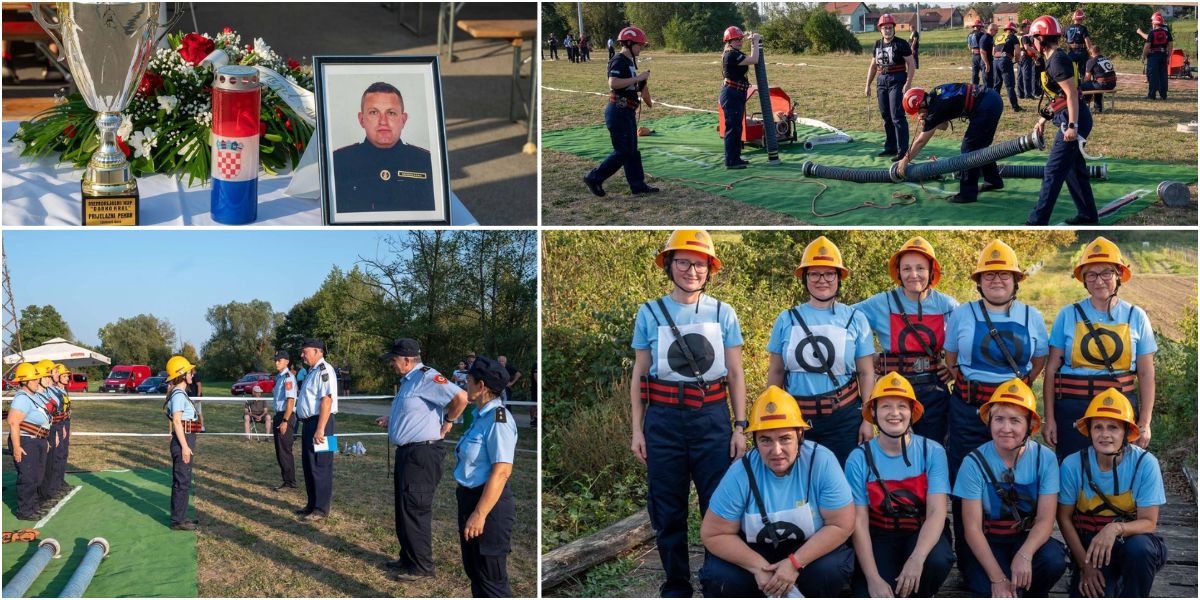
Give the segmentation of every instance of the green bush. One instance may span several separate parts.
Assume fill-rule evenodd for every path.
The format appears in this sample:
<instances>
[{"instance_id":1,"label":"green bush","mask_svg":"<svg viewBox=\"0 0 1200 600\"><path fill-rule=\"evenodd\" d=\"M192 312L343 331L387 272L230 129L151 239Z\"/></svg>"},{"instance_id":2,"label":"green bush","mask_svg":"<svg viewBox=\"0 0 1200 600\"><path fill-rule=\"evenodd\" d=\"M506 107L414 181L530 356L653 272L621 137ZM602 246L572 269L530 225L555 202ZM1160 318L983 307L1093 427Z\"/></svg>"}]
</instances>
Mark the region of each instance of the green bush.
<instances>
[{"instance_id":1,"label":"green bush","mask_svg":"<svg viewBox=\"0 0 1200 600\"><path fill-rule=\"evenodd\" d=\"M859 55L862 51L862 47L858 40L835 15L824 10L813 10L804 24L804 32L812 44L812 50L817 53L840 52L851 52Z\"/></svg>"},{"instance_id":2,"label":"green bush","mask_svg":"<svg viewBox=\"0 0 1200 600\"><path fill-rule=\"evenodd\" d=\"M704 32L699 24L681 15L675 15L663 29L663 35L666 47L672 50L689 53L701 52L711 48L713 40L705 38Z\"/></svg>"},{"instance_id":3,"label":"green bush","mask_svg":"<svg viewBox=\"0 0 1200 600\"><path fill-rule=\"evenodd\" d=\"M811 47L811 42L804 30L804 24L808 11L799 8L794 10L782 10L774 14L765 22L761 26L759 30L763 37L763 43L766 48L772 51L777 52L797 54L805 52ZM789 8L794 5L784 5Z\"/></svg>"},{"instance_id":4,"label":"green bush","mask_svg":"<svg viewBox=\"0 0 1200 600\"><path fill-rule=\"evenodd\" d=\"M1190 306L1179 324L1182 331L1181 340L1177 341L1162 336L1158 338L1159 350L1155 357L1156 388L1151 441L1149 449L1159 457L1164 470L1177 470L1181 464L1196 466L1197 424L1197 315L1195 306Z\"/></svg>"}]
</instances>

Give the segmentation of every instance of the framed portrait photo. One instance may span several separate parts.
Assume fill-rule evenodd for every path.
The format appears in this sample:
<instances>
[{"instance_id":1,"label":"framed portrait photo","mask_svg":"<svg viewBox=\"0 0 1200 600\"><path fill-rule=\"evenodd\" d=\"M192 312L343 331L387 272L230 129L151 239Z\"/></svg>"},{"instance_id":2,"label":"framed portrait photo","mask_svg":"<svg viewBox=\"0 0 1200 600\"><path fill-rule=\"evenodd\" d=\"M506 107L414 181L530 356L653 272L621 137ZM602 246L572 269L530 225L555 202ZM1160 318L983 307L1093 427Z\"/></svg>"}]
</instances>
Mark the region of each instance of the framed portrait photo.
<instances>
[{"instance_id":1,"label":"framed portrait photo","mask_svg":"<svg viewBox=\"0 0 1200 600\"><path fill-rule=\"evenodd\" d=\"M439 64L436 56L314 56L314 69L317 105L323 216L325 225L451 225L449 174Z\"/></svg>"}]
</instances>

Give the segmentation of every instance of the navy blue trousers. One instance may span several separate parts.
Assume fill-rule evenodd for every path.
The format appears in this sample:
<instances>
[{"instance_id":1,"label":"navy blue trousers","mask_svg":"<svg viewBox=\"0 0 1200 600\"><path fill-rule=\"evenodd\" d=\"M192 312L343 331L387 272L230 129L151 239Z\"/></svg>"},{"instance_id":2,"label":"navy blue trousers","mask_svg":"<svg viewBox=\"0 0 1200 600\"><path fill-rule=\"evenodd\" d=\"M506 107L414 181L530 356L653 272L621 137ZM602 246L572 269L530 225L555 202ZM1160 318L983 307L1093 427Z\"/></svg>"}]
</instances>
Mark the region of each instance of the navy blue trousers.
<instances>
[{"instance_id":1,"label":"navy blue trousers","mask_svg":"<svg viewBox=\"0 0 1200 600\"><path fill-rule=\"evenodd\" d=\"M1065 573L1067 566L1067 552L1065 544L1053 538L1051 538L1032 555L1032 572L1031 585L1029 589L1018 588L1017 592L1019 597L1048 597L1048 592ZM1011 564L1021 546L1027 538L1027 534L1002 536L987 536L992 553L1005 575L1011 578ZM977 597L984 598L991 597L991 585L989 577L977 560L973 560L963 573L970 591Z\"/></svg>"},{"instance_id":2,"label":"navy blue trousers","mask_svg":"<svg viewBox=\"0 0 1200 600\"><path fill-rule=\"evenodd\" d=\"M946 446L949 475L952 488L964 459L973 450L991 440L990 429L979 419L978 408L965 402L960 394L954 394L950 401L949 432L946 439ZM959 497L951 496L951 505L953 516L953 531L954 547L960 572L965 573L969 564L976 562L963 533L962 501Z\"/></svg>"},{"instance_id":3,"label":"navy blue trousers","mask_svg":"<svg viewBox=\"0 0 1200 600\"><path fill-rule=\"evenodd\" d=\"M1081 48L1067 48L1067 56L1077 67L1079 77L1082 81L1086 72L1086 64L1089 58L1089 54L1085 46Z\"/></svg>"},{"instance_id":4,"label":"navy blue trousers","mask_svg":"<svg viewBox=\"0 0 1200 600\"><path fill-rule=\"evenodd\" d=\"M877 101L885 132L885 143L884 150L889 152L902 153L907 151L909 146L909 130L907 116L903 109L902 103L904 92L903 88L908 76L905 71L895 73L878 75L876 81Z\"/></svg>"},{"instance_id":5,"label":"navy blue trousers","mask_svg":"<svg viewBox=\"0 0 1200 600\"><path fill-rule=\"evenodd\" d=\"M20 440L24 456L20 462L14 462L17 473L17 495L18 499L17 514L24 516L31 516L39 509L40 501L38 490L45 476L47 459L49 450L47 439L21 436ZM11 436L9 441L10 453L12 448Z\"/></svg>"},{"instance_id":6,"label":"navy blue trousers","mask_svg":"<svg viewBox=\"0 0 1200 600\"><path fill-rule=\"evenodd\" d=\"M1167 557L1167 547L1160 535L1153 533L1135 535L1124 538L1118 538L1113 547L1110 564L1100 569L1105 579L1104 597L1139 598L1149 598L1154 579L1157 573L1165 564ZM1072 561L1072 571L1068 590L1071 597L1084 597L1079 588L1082 572ZM1095 535L1080 536L1085 552Z\"/></svg>"},{"instance_id":7,"label":"navy blue trousers","mask_svg":"<svg viewBox=\"0 0 1200 600\"><path fill-rule=\"evenodd\" d=\"M648 187L645 182L641 156L637 146L637 131L636 110L631 108L623 108L610 101L605 110L605 123L610 135L613 151L605 160L587 175L590 181L601 183L622 168L631 191L641 191Z\"/></svg>"},{"instance_id":8,"label":"navy blue trousers","mask_svg":"<svg viewBox=\"0 0 1200 600\"><path fill-rule=\"evenodd\" d=\"M1036 82L1034 65L1033 60L1027 57L1023 57L1018 63L1017 68L1017 88L1019 98L1033 98L1040 95L1039 91L1039 87Z\"/></svg>"},{"instance_id":9,"label":"navy blue trousers","mask_svg":"<svg viewBox=\"0 0 1200 600\"><path fill-rule=\"evenodd\" d=\"M919 531L908 534L880 533L871 532L872 551L879 574L895 591L898 577L908 559L914 552L919 536ZM917 590L909 596L931 598L938 592L948 576L955 560L949 531L944 528L942 534L925 560ZM852 586L855 596L864 598L870 597L866 577L860 567L856 564Z\"/></svg>"},{"instance_id":10,"label":"navy blue trousers","mask_svg":"<svg viewBox=\"0 0 1200 600\"><path fill-rule=\"evenodd\" d=\"M65 482L65 471L70 439L65 435L69 429L69 420L63 420L51 424L49 440L48 458L45 465L46 473L38 494L44 499L48 498L57 493Z\"/></svg>"},{"instance_id":11,"label":"navy blue trousers","mask_svg":"<svg viewBox=\"0 0 1200 600\"><path fill-rule=\"evenodd\" d=\"M993 73L995 74L992 88L999 92L1002 87L1007 88L1007 95L1010 107L1014 108L1018 108L1016 84L1013 61L1007 55L993 60Z\"/></svg>"},{"instance_id":12,"label":"navy blue trousers","mask_svg":"<svg viewBox=\"0 0 1200 600\"><path fill-rule=\"evenodd\" d=\"M681 408L652 403L647 408L643 424L643 430L646 442L648 486L648 513L656 533L657 545L666 578L661 590L664 597L691 596L688 537L688 506L690 483L694 483L699 499L700 515L706 513L711 496L730 465L729 446L732 435L728 406L722 403L713 403L697 409Z\"/></svg>"},{"instance_id":13,"label":"navy blue trousers","mask_svg":"<svg viewBox=\"0 0 1200 600\"><path fill-rule=\"evenodd\" d=\"M1055 402L1055 418L1058 442L1055 448L1056 455L1060 463L1068 456L1091 446L1090 439L1082 434L1075 428L1075 424L1078 419L1082 418L1090 402L1086 400L1069 398L1057 398ZM1138 393L1136 389L1126 396L1131 402L1135 416L1139 411Z\"/></svg>"},{"instance_id":14,"label":"navy blue trousers","mask_svg":"<svg viewBox=\"0 0 1200 600\"><path fill-rule=\"evenodd\" d=\"M839 597L853 575L855 564L853 549L846 545L842 545L807 565L797 578L796 586L805 597ZM739 566L708 553L699 574L704 597L766 597L759 588L753 574Z\"/></svg>"},{"instance_id":15,"label":"navy blue trousers","mask_svg":"<svg viewBox=\"0 0 1200 600\"><path fill-rule=\"evenodd\" d=\"M456 489L460 548L464 570L470 580L473 597L512 597L507 570L507 556L511 550L510 542L515 521L515 504L510 488L506 483L494 507L486 517L483 535L466 542L463 536L467 519L474 511L483 493L484 486L469 488L459 485Z\"/></svg>"},{"instance_id":16,"label":"navy blue trousers","mask_svg":"<svg viewBox=\"0 0 1200 600\"><path fill-rule=\"evenodd\" d=\"M295 487L294 438L298 421L297 417L294 412L287 422L287 430L281 434L279 427L283 422L283 412L277 411L273 420L272 434L277 461L280 467L282 484Z\"/></svg>"},{"instance_id":17,"label":"navy blue trousers","mask_svg":"<svg viewBox=\"0 0 1200 600\"><path fill-rule=\"evenodd\" d=\"M1077 216L1092 220L1098 219L1098 212L1092 190L1086 163L1077 142L1067 143L1063 142L1063 134L1059 126L1066 123L1068 110L1064 109L1057 113L1052 122L1057 130L1054 145L1050 151L1045 168L1045 173L1037 204L1028 218L1028 222L1040 225L1048 225L1053 209L1064 182L1076 207ZM1080 103L1079 110L1078 135L1085 138L1089 136L1093 125L1090 109L1084 103Z\"/></svg>"},{"instance_id":18,"label":"navy blue trousers","mask_svg":"<svg viewBox=\"0 0 1200 600\"><path fill-rule=\"evenodd\" d=\"M184 436L193 455L189 463L183 463L182 447L176 435L171 433L170 452L172 460L172 486L170 503L171 507L171 525L176 525L186 521L190 492L193 476L192 465L195 459L197 433L185 433Z\"/></svg>"},{"instance_id":19,"label":"navy blue trousers","mask_svg":"<svg viewBox=\"0 0 1200 600\"><path fill-rule=\"evenodd\" d=\"M977 100L969 118L969 123L960 145L960 151L964 153L988 147L992 144L999 121L1003 112L1003 102L996 90L986 90ZM978 195L978 181L981 175L985 181L997 185L1002 185L1003 181L999 173L996 163L990 163L981 167L966 170L961 177L959 195L964 198L975 199Z\"/></svg>"},{"instance_id":20,"label":"navy blue trousers","mask_svg":"<svg viewBox=\"0 0 1200 600\"><path fill-rule=\"evenodd\" d=\"M725 166L737 165L741 160L742 139L746 104L746 92L722 85L719 100L725 120L724 154Z\"/></svg>"},{"instance_id":21,"label":"navy blue trousers","mask_svg":"<svg viewBox=\"0 0 1200 600\"><path fill-rule=\"evenodd\" d=\"M910 382L915 381L920 382L913 384L915 395L924 407L923 417L911 427L916 434L944 445L948 429L950 394L945 384L938 380L936 374L927 374L916 377L910 377Z\"/></svg>"},{"instance_id":22,"label":"navy blue trousers","mask_svg":"<svg viewBox=\"0 0 1200 600\"><path fill-rule=\"evenodd\" d=\"M1147 98L1152 99L1158 94L1164 101L1167 97L1168 81L1167 54L1164 52L1153 52L1148 55L1147 62L1148 91Z\"/></svg>"},{"instance_id":23,"label":"navy blue trousers","mask_svg":"<svg viewBox=\"0 0 1200 600\"><path fill-rule=\"evenodd\" d=\"M400 548L401 569L412 575L433 575L435 571L432 547L432 522L433 504L437 486L442 476L445 451L444 445L440 441L432 444L396 447L393 473L395 529Z\"/></svg>"},{"instance_id":24,"label":"navy blue trousers","mask_svg":"<svg viewBox=\"0 0 1200 600\"><path fill-rule=\"evenodd\" d=\"M984 62L986 59L980 54L972 54L972 80L971 78L972 85L980 85L981 80L984 85L989 85L990 79Z\"/></svg>"},{"instance_id":25,"label":"navy blue trousers","mask_svg":"<svg viewBox=\"0 0 1200 600\"><path fill-rule=\"evenodd\" d=\"M1093 81L1080 83L1080 88L1081 92L1097 90L1115 90L1116 82L1104 83L1100 83ZM1099 113L1103 110L1103 102L1104 94L1095 94L1090 96L1085 97L1085 101L1093 101Z\"/></svg>"},{"instance_id":26,"label":"navy blue trousers","mask_svg":"<svg viewBox=\"0 0 1200 600\"><path fill-rule=\"evenodd\" d=\"M307 499L305 511L320 511L326 515L330 514L333 488L333 469L334 453L329 452L315 453L314 448L314 434L319 421L319 416L313 416L303 420L304 426L302 437L302 461ZM330 414L324 432L325 438L335 434L336 414Z\"/></svg>"},{"instance_id":27,"label":"navy blue trousers","mask_svg":"<svg viewBox=\"0 0 1200 600\"><path fill-rule=\"evenodd\" d=\"M846 460L851 451L858 446L858 432L862 422L861 400L846 406L828 415L821 416L805 414L805 418L812 427L805 432L805 438L828 448L836 457L840 465L844 466Z\"/></svg>"}]
</instances>

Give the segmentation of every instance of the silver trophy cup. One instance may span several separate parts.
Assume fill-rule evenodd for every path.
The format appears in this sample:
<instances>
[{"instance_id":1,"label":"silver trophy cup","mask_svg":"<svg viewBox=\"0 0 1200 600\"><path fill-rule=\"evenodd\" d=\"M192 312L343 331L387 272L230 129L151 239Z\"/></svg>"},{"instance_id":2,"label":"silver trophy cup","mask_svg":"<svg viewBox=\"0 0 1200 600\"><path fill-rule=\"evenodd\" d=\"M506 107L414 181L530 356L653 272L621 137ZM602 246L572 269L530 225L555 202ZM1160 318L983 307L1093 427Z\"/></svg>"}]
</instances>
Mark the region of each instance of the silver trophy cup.
<instances>
[{"instance_id":1,"label":"silver trophy cup","mask_svg":"<svg viewBox=\"0 0 1200 600\"><path fill-rule=\"evenodd\" d=\"M160 2L126 3L98 3L54 2L58 14L47 13L48 5L35 2L33 13L35 19L59 45L60 61L65 59L81 94L88 106L98 113L95 120L100 134L100 145L89 161L82 182L83 224L138 224L138 190L127 160L117 145L117 131L122 121L121 112L127 107L143 76L157 41ZM176 9L174 20L163 29L167 32L182 13Z\"/></svg>"}]
</instances>

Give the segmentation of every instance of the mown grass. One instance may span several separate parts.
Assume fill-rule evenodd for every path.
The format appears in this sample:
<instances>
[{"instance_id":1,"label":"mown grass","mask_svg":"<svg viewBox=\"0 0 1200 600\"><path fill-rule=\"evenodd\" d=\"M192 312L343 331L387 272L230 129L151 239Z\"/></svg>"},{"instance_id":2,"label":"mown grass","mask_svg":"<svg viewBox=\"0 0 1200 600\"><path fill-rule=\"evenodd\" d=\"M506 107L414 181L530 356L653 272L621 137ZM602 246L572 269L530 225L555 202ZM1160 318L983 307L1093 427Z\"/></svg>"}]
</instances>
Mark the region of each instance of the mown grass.
<instances>
[{"instance_id":1,"label":"mown grass","mask_svg":"<svg viewBox=\"0 0 1200 600\"><path fill-rule=\"evenodd\" d=\"M247 442L241 437L203 436L197 441L192 502L201 525L197 533L199 592L202 597L470 597L469 582L462 569L457 530L453 445L448 443L445 467L434 505L433 546L437 577L418 583L398 583L382 563L399 555L394 529L392 486L383 437L344 438L362 441L369 452L364 456L340 455L335 460L333 516L315 525L299 522L292 511L305 503L298 436L296 445L298 492L275 492L269 489L280 481L271 441ZM537 595L536 503L537 477L536 434L523 429L510 485L517 503L517 518L508 565L515 596ZM171 469L167 438L107 438L76 436L72 440L69 470L125 469ZM73 431L159 433L167 430L159 396L144 402L80 399L73 402ZM205 406L206 426L209 432L242 432L242 406L238 403L211 403ZM380 431L371 417L339 413L336 427L340 433ZM5 458L4 468L12 469L11 458ZM447 437L457 439L457 429Z\"/></svg>"},{"instance_id":2,"label":"mown grass","mask_svg":"<svg viewBox=\"0 0 1200 600\"><path fill-rule=\"evenodd\" d=\"M681 214L687 214L691 223L754 225L804 224L794 219L673 182L653 182L665 192L652 197L630 196L623 181L611 180L608 197L599 200L590 194L579 179L597 163L563 152L543 148L543 223L564 225L603 224L676 225ZM1197 135L1176 132L1176 125L1196 120L1197 93L1195 80L1171 80L1168 102L1143 100L1145 85L1140 75L1121 78L1117 110L1097 115L1088 150L1108 157L1193 165L1197 164ZM847 131L876 131L881 127L875 98L863 96L868 61L866 55L768 55L770 84L784 88L797 104L797 115L820 120ZM641 58L640 69L652 71L651 88L656 101L715 111L719 81L719 54L674 54L652 49ZM544 89L542 107L545 131L602 124L605 99L594 95ZM576 64L564 60L542 62L542 84L550 88L607 93L604 61ZM926 86L970 80L970 62L962 55L923 56L914 84ZM1125 217L1117 224L1181 226L1198 222L1194 186L1192 202L1185 208L1170 208L1157 204L1138 214ZM1005 110L995 138L1005 140L1027 133L1037 120L1036 112L1015 113ZM691 113L659 105L640 114L643 120ZM1141 74L1141 64L1131 60L1117 60L1118 72ZM1036 106L1025 100L1027 109Z\"/></svg>"}]
</instances>

